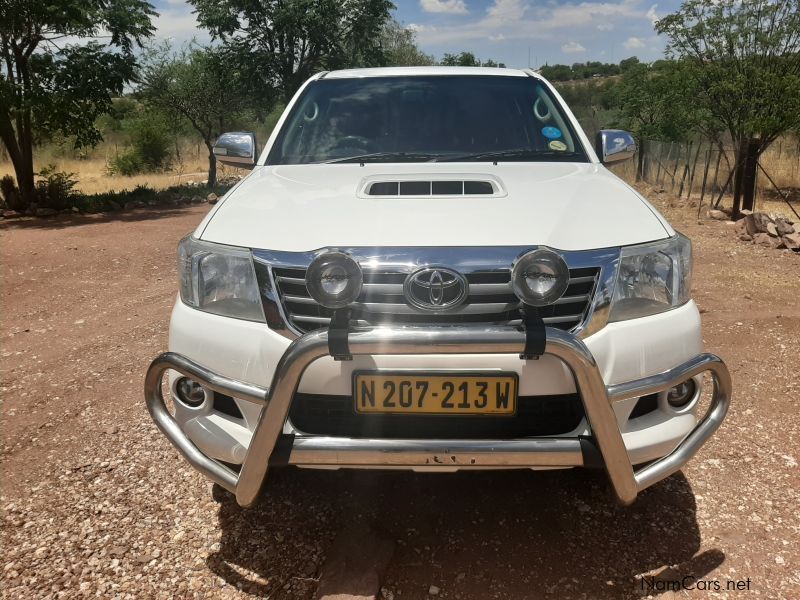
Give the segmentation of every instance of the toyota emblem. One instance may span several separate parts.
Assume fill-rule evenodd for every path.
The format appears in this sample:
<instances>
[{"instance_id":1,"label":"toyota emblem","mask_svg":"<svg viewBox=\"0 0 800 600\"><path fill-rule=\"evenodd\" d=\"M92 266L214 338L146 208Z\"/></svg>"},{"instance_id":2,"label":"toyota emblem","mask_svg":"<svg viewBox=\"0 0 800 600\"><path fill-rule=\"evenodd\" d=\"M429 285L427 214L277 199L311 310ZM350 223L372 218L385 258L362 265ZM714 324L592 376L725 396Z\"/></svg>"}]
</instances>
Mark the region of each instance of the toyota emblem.
<instances>
[{"instance_id":1,"label":"toyota emblem","mask_svg":"<svg viewBox=\"0 0 800 600\"><path fill-rule=\"evenodd\" d=\"M430 311L442 311L454 308L462 303L468 295L468 284L464 276L451 269L440 267L427 267L411 273L406 279L404 285L405 297L410 305L421 310Z\"/></svg>"}]
</instances>

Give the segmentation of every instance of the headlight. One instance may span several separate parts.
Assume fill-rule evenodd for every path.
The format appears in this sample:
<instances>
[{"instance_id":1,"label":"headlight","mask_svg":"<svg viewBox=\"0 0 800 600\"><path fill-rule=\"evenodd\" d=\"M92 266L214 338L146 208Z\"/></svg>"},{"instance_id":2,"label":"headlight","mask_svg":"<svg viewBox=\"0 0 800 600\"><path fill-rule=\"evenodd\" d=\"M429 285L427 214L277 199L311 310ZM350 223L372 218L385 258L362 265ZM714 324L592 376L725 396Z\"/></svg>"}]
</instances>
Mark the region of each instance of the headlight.
<instances>
[{"instance_id":1,"label":"headlight","mask_svg":"<svg viewBox=\"0 0 800 600\"><path fill-rule=\"evenodd\" d=\"M563 295L569 285L569 270L564 260L559 254L547 249L538 249L522 255L515 263L512 269L512 286L515 294L525 303L532 306L545 306L553 303Z\"/></svg>"},{"instance_id":2,"label":"headlight","mask_svg":"<svg viewBox=\"0 0 800 600\"><path fill-rule=\"evenodd\" d=\"M337 251L326 251L314 258L306 271L306 286L310 295L322 306L333 309L342 308L354 302L361 292L363 280L361 269L356 261L347 254Z\"/></svg>"},{"instance_id":3,"label":"headlight","mask_svg":"<svg viewBox=\"0 0 800 600\"><path fill-rule=\"evenodd\" d=\"M205 312L247 320L265 322L264 315L251 255L247 249L199 241L187 235L178 245L178 268L181 298L184 303Z\"/></svg>"},{"instance_id":4,"label":"headlight","mask_svg":"<svg viewBox=\"0 0 800 600\"><path fill-rule=\"evenodd\" d=\"M689 300L692 264L691 241L680 233L669 239L640 246L624 247L621 252L619 270L609 320L613 322L657 314L681 306Z\"/></svg>"}]
</instances>

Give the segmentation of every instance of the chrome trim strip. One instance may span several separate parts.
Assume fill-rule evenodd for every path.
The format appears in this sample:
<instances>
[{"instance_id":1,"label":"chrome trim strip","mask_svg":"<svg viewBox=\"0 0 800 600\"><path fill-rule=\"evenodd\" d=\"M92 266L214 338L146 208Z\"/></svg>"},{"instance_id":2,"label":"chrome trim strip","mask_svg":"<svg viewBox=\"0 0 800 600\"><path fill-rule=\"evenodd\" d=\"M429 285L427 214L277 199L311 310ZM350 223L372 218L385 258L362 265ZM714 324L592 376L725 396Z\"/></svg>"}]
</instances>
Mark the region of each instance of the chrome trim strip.
<instances>
[{"instance_id":1,"label":"chrome trim strip","mask_svg":"<svg viewBox=\"0 0 800 600\"><path fill-rule=\"evenodd\" d=\"M296 436L287 463L300 466L377 466L412 467L416 466L469 467L483 466L502 467L525 467L531 464L531 453L536 453L536 461L538 466L580 466L584 464L580 440L576 438L537 438L502 441L502 451L498 451L498 443L493 440L463 440L347 439L323 436Z\"/></svg>"},{"instance_id":2,"label":"chrome trim strip","mask_svg":"<svg viewBox=\"0 0 800 600\"><path fill-rule=\"evenodd\" d=\"M562 360L572 373L583 402L586 418L617 497L624 505L633 502L638 492L680 469L702 446L721 424L727 412L731 396L731 378L723 362L712 354L702 354L667 372L631 382L606 387L594 358L583 342L575 335L547 326L545 352ZM145 398L149 412L159 428L196 469L234 493L240 506L251 506L257 498L269 468L269 461L287 419L292 400L305 370L314 361L329 354L327 330L316 330L292 342L277 365L269 390L220 376L175 353L164 353L152 362L145 379ZM301 438L296 449L291 452L298 463L348 465L358 464L411 466L436 464L452 450L451 466L481 466L483 460L492 465L512 464L518 466L580 465L573 442L554 441L565 438L539 438L532 440L491 440L487 444L433 441L409 443L401 440L359 442L342 438L324 438L306 442ZM162 375L171 368L215 390L261 404L267 403L261 414L239 475L199 451L169 413L162 392ZM612 401L666 389L680 381L708 370L714 379L711 407L695 428L673 452L634 473L612 407ZM349 348L353 355L479 354L519 354L525 347L525 334L522 329L505 325L480 327L378 327L355 330L349 335ZM486 450L478 453L477 445Z\"/></svg>"},{"instance_id":3,"label":"chrome trim strip","mask_svg":"<svg viewBox=\"0 0 800 600\"><path fill-rule=\"evenodd\" d=\"M540 246L507 246L471 247L336 247L353 256L366 272L386 270L409 273L422 267L435 266L446 266L466 275L477 272L510 271L514 259ZM615 285L620 252L620 248L606 248L597 250L566 251L555 249L565 260L570 269L591 268L601 268L594 290L594 296L584 318L571 331L583 340L602 329L607 323ZM289 268L304 269L323 248L304 252L291 252L262 249L252 249L253 260L269 267L271 275L273 268ZM295 339L303 333L294 329L283 303L278 301L278 309L287 327L278 332L290 339ZM570 279L570 284L590 282L595 277L577 277ZM470 284L470 294L476 288L491 284ZM546 322L554 323L572 321L560 316L561 321L551 320ZM364 284L366 291L370 285L403 285L399 284Z\"/></svg>"}]
</instances>

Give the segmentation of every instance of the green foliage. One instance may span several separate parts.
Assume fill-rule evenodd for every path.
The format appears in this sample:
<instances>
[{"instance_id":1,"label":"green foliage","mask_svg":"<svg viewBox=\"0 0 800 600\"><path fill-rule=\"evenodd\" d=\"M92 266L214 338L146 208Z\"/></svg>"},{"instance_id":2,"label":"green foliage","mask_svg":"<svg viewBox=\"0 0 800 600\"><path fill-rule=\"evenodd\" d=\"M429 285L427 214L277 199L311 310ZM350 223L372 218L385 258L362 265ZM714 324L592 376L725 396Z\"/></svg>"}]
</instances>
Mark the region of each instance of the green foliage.
<instances>
[{"instance_id":1,"label":"green foliage","mask_svg":"<svg viewBox=\"0 0 800 600\"><path fill-rule=\"evenodd\" d=\"M658 68L637 62L627 65L620 82L614 91L620 110L617 120L613 126L629 130L641 141L647 139L670 141L687 140L697 123L698 113L691 105L692 97L687 87L682 65L674 62L661 63Z\"/></svg>"},{"instance_id":2,"label":"green foliage","mask_svg":"<svg viewBox=\"0 0 800 600\"><path fill-rule=\"evenodd\" d=\"M669 37L668 54L680 60L683 67L682 73L690 87L693 106L705 115L703 127L709 130L726 129L737 146L745 139L758 139L762 150L782 134L800 126L800 0L686 0L680 9L657 22L656 31Z\"/></svg>"},{"instance_id":3,"label":"green foliage","mask_svg":"<svg viewBox=\"0 0 800 600\"><path fill-rule=\"evenodd\" d=\"M417 47L415 32L411 29L404 27L391 17L384 25L381 37L381 43L384 53L386 66L426 66L435 64L434 57L423 52Z\"/></svg>"},{"instance_id":4,"label":"green foliage","mask_svg":"<svg viewBox=\"0 0 800 600\"><path fill-rule=\"evenodd\" d=\"M445 53L440 64L446 66L478 66L482 65L472 52L463 51L458 54Z\"/></svg>"},{"instance_id":5,"label":"green foliage","mask_svg":"<svg viewBox=\"0 0 800 600\"><path fill-rule=\"evenodd\" d=\"M161 115L154 113L145 113L130 125L131 135L131 146L127 148L109 161L108 170L110 174L129 176L141 173L160 171L168 167L170 162L172 141L168 126Z\"/></svg>"},{"instance_id":6,"label":"green foliage","mask_svg":"<svg viewBox=\"0 0 800 600\"><path fill-rule=\"evenodd\" d=\"M575 63L571 66L559 64L542 66L540 70L541 74L546 78L552 81L565 81L585 79L589 79L596 76L601 77L605 77L617 75L621 72L621 66L611 63L604 63L595 61L591 61L586 63Z\"/></svg>"},{"instance_id":7,"label":"green foliage","mask_svg":"<svg viewBox=\"0 0 800 600\"><path fill-rule=\"evenodd\" d=\"M48 165L40 170L37 174L39 178L36 182L36 199L39 206L60 210L71 207L79 196L78 192L74 189L78 182L75 178L76 174L56 171L55 165Z\"/></svg>"},{"instance_id":8,"label":"green foliage","mask_svg":"<svg viewBox=\"0 0 800 600\"><path fill-rule=\"evenodd\" d=\"M221 48L231 56L231 64L242 70L242 75L263 97L277 87L285 100L289 99L304 81L317 71L347 67L380 65L386 62L381 42L382 31L394 6L389 0L265 0L256 2L249 0L189 0L195 8L201 26L209 30L213 39L221 41Z\"/></svg>"}]
</instances>

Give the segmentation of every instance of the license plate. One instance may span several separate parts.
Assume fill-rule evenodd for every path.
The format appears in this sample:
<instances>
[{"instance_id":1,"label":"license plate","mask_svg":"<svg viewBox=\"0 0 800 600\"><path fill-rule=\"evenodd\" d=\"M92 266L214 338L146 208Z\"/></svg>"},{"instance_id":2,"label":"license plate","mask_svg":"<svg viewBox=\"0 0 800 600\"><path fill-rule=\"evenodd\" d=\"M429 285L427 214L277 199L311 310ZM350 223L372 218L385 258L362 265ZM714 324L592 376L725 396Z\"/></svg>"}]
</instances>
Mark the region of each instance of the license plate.
<instances>
[{"instance_id":1,"label":"license plate","mask_svg":"<svg viewBox=\"0 0 800 600\"><path fill-rule=\"evenodd\" d=\"M365 414L424 414L457 415L473 414L478 415L515 415L518 391L518 378L516 373L478 373L474 374L452 373L372 372L355 372L353 379L353 393L356 413Z\"/></svg>"}]
</instances>

